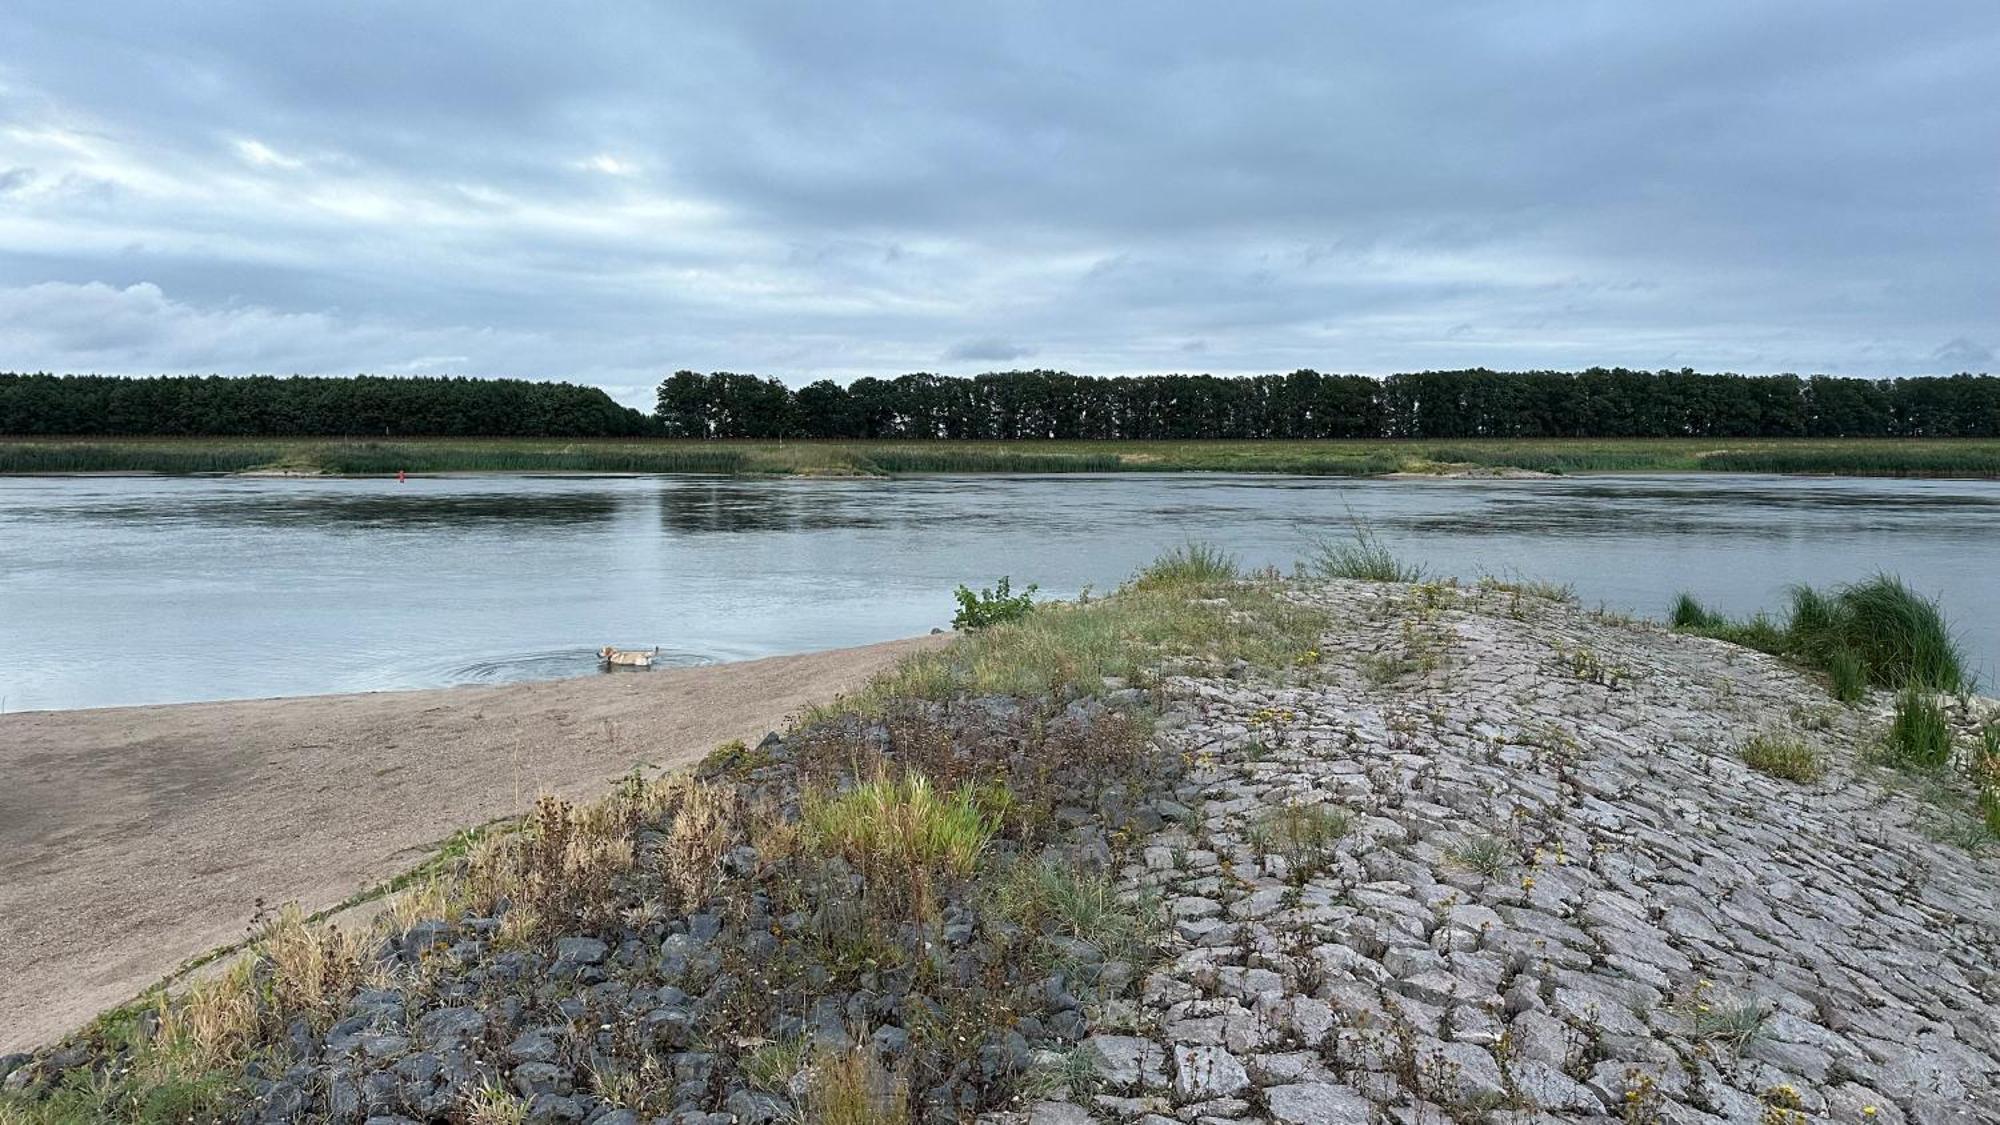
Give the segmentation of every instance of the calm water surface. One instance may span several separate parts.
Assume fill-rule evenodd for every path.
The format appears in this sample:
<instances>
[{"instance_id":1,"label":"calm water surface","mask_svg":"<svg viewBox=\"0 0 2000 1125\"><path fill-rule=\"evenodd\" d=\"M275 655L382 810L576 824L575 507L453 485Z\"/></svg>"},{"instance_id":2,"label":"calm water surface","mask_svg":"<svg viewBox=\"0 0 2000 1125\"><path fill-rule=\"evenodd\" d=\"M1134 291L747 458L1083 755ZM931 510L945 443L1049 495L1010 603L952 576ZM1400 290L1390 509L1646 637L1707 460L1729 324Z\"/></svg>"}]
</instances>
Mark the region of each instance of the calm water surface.
<instances>
[{"instance_id":1,"label":"calm water surface","mask_svg":"<svg viewBox=\"0 0 2000 1125\"><path fill-rule=\"evenodd\" d=\"M11 711L433 686L595 674L597 646L662 646L661 664L709 662L893 639L949 624L952 586L1007 575L1057 596L1110 587L1164 549L1191 538L1224 544L1248 564L1290 566L1318 536L1343 534L1353 518L1366 519L1399 554L1445 574L1527 576L1573 583L1582 600L1658 617L1682 588L1736 614L1779 605L1790 582L1839 583L1890 569L1943 601L1990 691L2000 659L2000 482L1833 480L1711 476L1606 476L1544 481L1370 481L1174 474L1154 476L968 477L867 481L486 477L406 481L137 478L0 478L0 706Z\"/></svg>"}]
</instances>

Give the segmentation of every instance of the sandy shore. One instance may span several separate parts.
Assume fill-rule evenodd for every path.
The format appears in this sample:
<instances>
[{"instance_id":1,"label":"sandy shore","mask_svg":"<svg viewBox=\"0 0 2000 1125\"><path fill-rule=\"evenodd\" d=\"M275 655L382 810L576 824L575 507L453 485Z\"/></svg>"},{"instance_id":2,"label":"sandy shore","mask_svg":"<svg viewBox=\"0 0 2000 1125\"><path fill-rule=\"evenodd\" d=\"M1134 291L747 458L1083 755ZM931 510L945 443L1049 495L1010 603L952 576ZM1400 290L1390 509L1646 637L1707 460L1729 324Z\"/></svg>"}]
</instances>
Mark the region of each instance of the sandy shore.
<instances>
[{"instance_id":1,"label":"sandy shore","mask_svg":"<svg viewBox=\"0 0 2000 1125\"><path fill-rule=\"evenodd\" d=\"M0 715L0 1053L47 1042L139 992L193 956L243 937L257 911L292 900L319 910L420 861L430 846L458 830L521 810L541 792L593 796L639 762L666 768L686 764L731 738L756 739L805 705L855 688L905 653L943 638L915 638L879 645L705 667L506 686Z\"/></svg>"}]
</instances>

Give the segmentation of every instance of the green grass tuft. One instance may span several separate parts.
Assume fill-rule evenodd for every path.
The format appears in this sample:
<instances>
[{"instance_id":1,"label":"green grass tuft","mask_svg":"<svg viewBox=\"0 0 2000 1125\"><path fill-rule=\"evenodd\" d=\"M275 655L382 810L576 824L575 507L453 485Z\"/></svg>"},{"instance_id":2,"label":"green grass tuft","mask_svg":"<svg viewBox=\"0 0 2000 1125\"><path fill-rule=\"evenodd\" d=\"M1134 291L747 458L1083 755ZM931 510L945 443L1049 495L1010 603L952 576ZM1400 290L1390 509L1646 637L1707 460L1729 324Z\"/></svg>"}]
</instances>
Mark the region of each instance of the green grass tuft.
<instances>
[{"instance_id":1,"label":"green grass tuft","mask_svg":"<svg viewBox=\"0 0 2000 1125\"><path fill-rule=\"evenodd\" d=\"M1898 700L1894 717L1885 740L1884 751L1891 762L1902 767L1924 770L1938 769L1949 763L1952 755L1952 734L1943 712L1933 695L1913 685L1904 690Z\"/></svg>"},{"instance_id":2,"label":"green grass tuft","mask_svg":"<svg viewBox=\"0 0 2000 1125\"><path fill-rule=\"evenodd\" d=\"M1833 649L1827 654L1824 670L1828 676L1830 693L1840 702L1854 704L1864 698L1868 689L1868 671L1860 657L1843 645Z\"/></svg>"},{"instance_id":3,"label":"green grass tuft","mask_svg":"<svg viewBox=\"0 0 2000 1125\"><path fill-rule=\"evenodd\" d=\"M1447 862L1459 868L1491 877L1496 876L1517 857L1507 843L1499 837L1489 833L1469 838L1446 849L1445 856Z\"/></svg>"},{"instance_id":4,"label":"green grass tuft","mask_svg":"<svg viewBox=\"0 0 2000 1125\"><path fill-rule=\"evenodd\" d=\"M1210 544L1190 542L1168 552L1140 571L1134 582L1135 587L1143 589L1208 585L1236 581L1240 576L1240 568L1235 558L1220 548Z\"/></svg>"},{"instance_id":5,"label":"green grass tuft","mask_svg":"<svg viewBox=\"0 0 2000 1125\"><path fill-rule=\"evenodd\" d=\"M1677 595L1669 614L1669 623L1673 628L1688 631L1709 631L1728 625L1727 619L1720 614L1708 609L1689 593L1683 592Z\"/></svg>"},{"instance_id":6,"label":"green grass tuft","mask_svg":"<svg viewBox=\"0 0 2000 1125\"><path fill-rule=\"evenodd\" d=\"M1366 524L1357 524L1348 540L1320 540L1310 567L1319 577L1383 582L1417 582L1425 575L1422 567L1401 562L1380 540Z\"/></svg>"},{"instance_id":7,"label":"green grass tuft","mask_svg":"<svg viewBox=\"0 0 2000 1125\"><path fill-rule=\"evenodd\" d=\"M1048 943L1049 961L1060 965L1069 960L1069 943L1079 942L1095 952L1097 961L1129 960L1140 956L1157 939L1160 919L1157 901L1129 901L1120 897L1115 879L1080 871L1067 864L1025 861L1011 867L992 893L997 914L1044 938L1064 940Z\"/></svg>"},{"instance_id":8,"label":"green grass tuft","mask_svg":"<svg viewBox=\"0 0 2000 1125\"><path fill-rule=\"evenodd\" d=\"M1820 755L1815 749L1796 739L1773 734L1761 734L1752 738L1741 750L1741 756L1750 767L1771 776L1802 783L1816 782L1824 776L1825 768Z\"/></svg>"},{"instance_id":9,"label":"green grass tuft","mask_svg":"<svg viewBox=\"0 0 2000 1125\"><path fill-rule=\"evenodd\" d=\"M1963 656L1937 604L1914 591L1895 576L1880 575L1826 592L1803 586L1792 588L1788 615L1781 624L1761 615L1739 622L1707 609L1685 592L1676 599L1668 621L1679 631L1725 640L1796 661L1827 674L1834 697L1850 702L1859 701L1869 684L1893 690L1911 686L1937 692L1956 693L1971 688Z\"/></svg>"},{"instance_id":10,"label":"green grass tuft","mask_svg":"<svg viewBox=\"0 0 2000 1125\"><path fill-rule=\"evenodd\" d=\"M1836 605L1825 637L1811 640L1815 654L1826 651L1821 645L1842 645L1858 656L1872 682L1891 689L1911 685L1939 692L1956 693L1970 688L1963 658L1936 602L1917 594L1895 576L1877 575L1869 580L1842 588L1835 596Z\"/></svg>"},{"instance_id":11,"label":"green grass tuft","mask_svg":"<svg viewBox=\"0 0 2000 1125\"><path fill-rule=\"evenodd\" d=\"M939 884L968 878L995 830L995 819L988 816L988 801L979 788L968 782L949 794L940 793L924 775L912 772L897 780L882 774L839 796L808 798L803 810L808 840L820 852L840 856L867 878L868 887L898 900L916 918L931 918Z\"/></svg>"}]
</instances>

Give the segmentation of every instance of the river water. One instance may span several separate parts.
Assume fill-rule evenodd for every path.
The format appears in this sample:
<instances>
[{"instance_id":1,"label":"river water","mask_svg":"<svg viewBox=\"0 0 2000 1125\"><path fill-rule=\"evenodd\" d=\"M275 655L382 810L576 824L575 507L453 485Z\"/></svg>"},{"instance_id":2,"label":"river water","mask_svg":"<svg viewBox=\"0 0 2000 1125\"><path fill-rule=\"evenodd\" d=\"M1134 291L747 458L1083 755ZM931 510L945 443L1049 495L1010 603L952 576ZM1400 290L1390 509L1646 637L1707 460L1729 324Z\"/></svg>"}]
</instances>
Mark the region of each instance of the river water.
<instances>
[{"instance_id":1,"label":"river water","mask_svg":"<svg viewBox=\"0 0 2000 1125\"><path fill-rule=\"evenodd\" d=\"M1890 570L1943 602L1989 692L2000 660L2000 482L1782 478L1763 476L1598 476L1529 481L1374 480L1167 474L1160 475L931 477L888 481L506 476L383 480L103 477L0 478L0 708L10 711L427 687L598 674L598 646L661 647L660 664L699 663L880 641L949 625L952 587L1008 575L1056 597L1109 588L1163 550L1190 539L1222 544L1247 564L1289 566L1321 538L1366 521L1401 557L1461 578L1525 576L1572 584L1583 601L1659 617L1683 588L1734 614L1780 606L1789 583L1834 584Z\"/></svg>"}]
</instances>

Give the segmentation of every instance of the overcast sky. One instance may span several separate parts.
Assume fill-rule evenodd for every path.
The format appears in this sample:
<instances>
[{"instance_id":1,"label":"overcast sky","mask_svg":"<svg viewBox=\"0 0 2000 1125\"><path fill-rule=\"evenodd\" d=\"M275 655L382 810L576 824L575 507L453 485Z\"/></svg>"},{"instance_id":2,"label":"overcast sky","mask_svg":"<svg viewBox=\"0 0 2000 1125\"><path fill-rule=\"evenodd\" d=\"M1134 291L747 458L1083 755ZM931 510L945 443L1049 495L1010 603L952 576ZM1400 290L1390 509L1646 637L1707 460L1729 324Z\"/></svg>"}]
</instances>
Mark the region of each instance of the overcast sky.
<instances>
[{"instance_id":1,"label":"overcast sky","mask_svg":"<svg viewBox=\"0 0 2000 1125\"><path fill-rule=\"evenodd\" d=\"M1875 374L2000 370L2000 5L1993 0L1350 4L962 3L338 3L10 0L0 12L0 371L450 373L579 379L640 405L663 373L685 366L808 378L1045 366L1085 373L1624 366Z\"/></svg>"}]
</instances>

